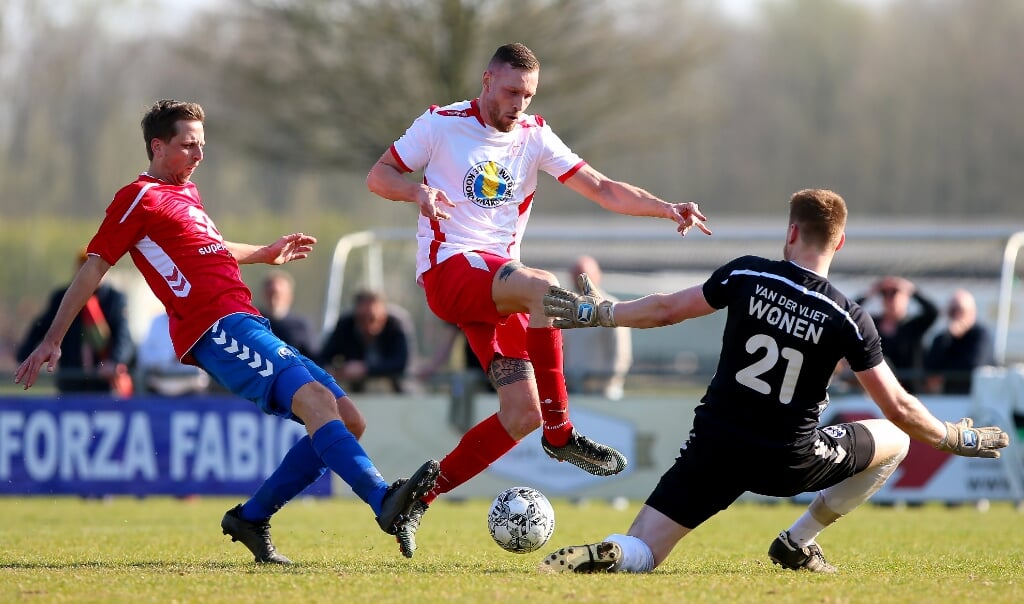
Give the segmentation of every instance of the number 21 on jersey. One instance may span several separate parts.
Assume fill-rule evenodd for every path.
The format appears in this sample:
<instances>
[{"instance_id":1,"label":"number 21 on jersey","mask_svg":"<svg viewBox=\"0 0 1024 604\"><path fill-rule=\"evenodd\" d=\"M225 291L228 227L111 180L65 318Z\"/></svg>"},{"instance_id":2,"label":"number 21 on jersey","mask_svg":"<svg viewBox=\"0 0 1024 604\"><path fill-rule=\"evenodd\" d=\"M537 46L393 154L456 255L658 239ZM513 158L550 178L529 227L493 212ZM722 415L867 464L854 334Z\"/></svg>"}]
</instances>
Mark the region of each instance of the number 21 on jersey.
<instances>
[{"instance_id":1,"label":"number 21 on jersey","mask_svg":"<svg viewBox=\"0 0 1024 604\"><path fill-rule=\"evenodd\" d=\"M737 382L763 395L769 395L772 391L772 385L760 377L776 366L782 360L786 365L782 382L779 386L778 398L780 403L789 404L792 400L800 371L803 363L803 355L800 351L787 347L780 348L774 337L764 334L758 334L749 338L744 347L749 354L756 354L763 350L765 354L752 364L737 372L736 377Z\"/></svg>"}]
</instances>

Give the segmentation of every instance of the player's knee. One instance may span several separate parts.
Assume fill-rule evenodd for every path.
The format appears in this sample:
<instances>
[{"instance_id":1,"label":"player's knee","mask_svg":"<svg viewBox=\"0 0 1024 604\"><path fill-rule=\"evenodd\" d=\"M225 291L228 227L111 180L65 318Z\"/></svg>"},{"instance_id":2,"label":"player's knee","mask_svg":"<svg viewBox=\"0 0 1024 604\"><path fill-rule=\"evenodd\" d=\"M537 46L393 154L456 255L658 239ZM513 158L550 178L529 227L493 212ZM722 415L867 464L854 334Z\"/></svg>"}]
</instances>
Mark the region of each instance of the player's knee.
<instances>
[{"instance_id":1,"label":"player's knee","mask_svg":"<svg viewBox=\"0 0 1024 604\"><path fill-rule=\"evenodd\" d=\"M875 460L877 465L887 465L901 462L908 454L911 442L910 437L893 423L885 420L864 421L864 423L868 428L875 442Z\"/></svg>"},{"instance_id":2,"label":"player's knee","mask_svg":"<svg viewBox=\"0 0 1024 604\"><path fill-rule=\"evenodd\" d=\"M911 443L909 435L902 431L898 431L898 435L894 438L894 442L893 444L896 450L894 455L896 463L900 462L908 455Z\"/></svg>"},{"instance_id":3,"label":"player's knee","mask_svg":"<svg viewBox=\"0 0 1024 604\"><path fill-rule=\"evenodd\" d=\"M541 426L541 420L539 412L536 416L524 416L515 418L511 424L505 426L508 433L515 440L520 440Z\"/></svg>"},{"instance_id":4,"label":"player's knee","mask_svg":"<svg viewBox=\"0 0 1024 604\"><path fill-rule=\"evenodd\" d=\"M526 273L527 277L528 291L527 295L532 297L530 299L543 297L548 291L551 286L558 286L559 282L556 276L552 273L546 270L540 269L528 268Z\"/></svg>"},{"instance_id":5,"label":"player's knee","mask_svg":"<svg viewBox=\"0 0 1024 604\"><path fill-rule=\"evenodd\" d=\"M549 271L538 269L535 278L537 285L543 293L547 293L548 289L552 286L558 286L560 285L559 281L555 275Z\"/></svg>"},{"instance_id":6,"label":"player's knee","mask_svg":"<svg viewBox=\"0 0 1024 604\"><path fill-rule=\"evenodd\" d=\"M498 412L499 420L511 437L516 440L521 439L541 426L542 419L539 408L534 405L507 405L503 404Z\"/></svg>"},{"instance_id":7,"label":"player's knee","mask_svg":"<svg viewBox=\"0 0 1024 604\"><path fill-rule=\"evenodd\" d=\"M336 400L333 394L324 386L317 382L309 382L298 389L292 400L292 413L304 421L307 426L318 425L334 419L341 419Z\"/></svg>"},{"instance_id":8,"label":"player's knee","mask_svg":"<svg viewBox=\"0 0 1024 604\"><path fill-rule=\"evenodd\" d=\"M342 414L342 420L350 432L355 436L358 441L366 430L367 425L364 417L360 414L354 416Z\"/></svg>"}]
</instances>

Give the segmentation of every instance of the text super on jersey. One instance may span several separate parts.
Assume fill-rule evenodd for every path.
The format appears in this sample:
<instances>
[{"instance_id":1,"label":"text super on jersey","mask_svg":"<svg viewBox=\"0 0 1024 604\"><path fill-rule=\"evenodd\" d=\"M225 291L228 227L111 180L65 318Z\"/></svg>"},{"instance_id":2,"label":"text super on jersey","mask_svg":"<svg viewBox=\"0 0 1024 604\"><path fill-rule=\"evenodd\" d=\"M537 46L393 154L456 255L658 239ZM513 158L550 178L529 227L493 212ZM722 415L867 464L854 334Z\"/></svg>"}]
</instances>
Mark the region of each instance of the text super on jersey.
<instances>
[{"instance_id":1,"label":"text super on jersey","mask_svg":"<svg viewBox=\"0 0 1024 604\"><path fill-rule=\"evenodd\" d=\"M845 357L854 371L867 370L883 361L879 335L869 315L830 284L826 278L791 262L747 256L736 259L715 271L702 287L705 298L712 307L728 309L719 364L696 415L694 429L721 433L766 446L792 444L809 436L817 425L820 414L828 404L827 388L839 361Z\"/></svg>"}]
</instances>

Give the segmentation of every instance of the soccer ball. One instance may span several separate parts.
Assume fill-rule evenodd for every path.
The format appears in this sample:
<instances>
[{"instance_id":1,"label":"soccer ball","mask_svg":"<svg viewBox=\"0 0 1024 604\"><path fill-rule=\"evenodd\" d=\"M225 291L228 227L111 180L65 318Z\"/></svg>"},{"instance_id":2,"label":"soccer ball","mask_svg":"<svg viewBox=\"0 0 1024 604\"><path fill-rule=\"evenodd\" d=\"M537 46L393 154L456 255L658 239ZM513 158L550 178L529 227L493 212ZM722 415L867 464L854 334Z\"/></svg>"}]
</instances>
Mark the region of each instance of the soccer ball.
<instances>
[{"instance_id":1,"label":"soccer ball","mask_svg":"<svg viewBox=\"0 0 1024 604\"><path fill-rule=\"evenodd\" d=\"M554 530L555 522L554 511L548 499L539 491L533 488L520 486L507 489L498 495L492 504L488 518L488 529L495 542L505 550L515 553L529 553L543 546L550 538Z\"/></svg>"}]
</instances>

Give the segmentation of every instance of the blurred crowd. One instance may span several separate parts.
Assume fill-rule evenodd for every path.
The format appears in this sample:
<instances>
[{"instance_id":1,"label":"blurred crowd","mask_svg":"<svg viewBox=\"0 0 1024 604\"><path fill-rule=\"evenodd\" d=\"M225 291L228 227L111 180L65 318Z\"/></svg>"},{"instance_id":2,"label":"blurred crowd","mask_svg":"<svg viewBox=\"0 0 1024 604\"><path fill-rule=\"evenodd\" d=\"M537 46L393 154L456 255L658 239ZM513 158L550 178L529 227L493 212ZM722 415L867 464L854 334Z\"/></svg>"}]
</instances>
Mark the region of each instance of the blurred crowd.
<instances>
[{"instance_id":1,"label":"blurred crowd","mask_svg":"<svg viewBox=\"0 0 1024 604\"><path fill-rule=\"evenodd\" d=\"M451 379L470 380L485 390L491 387L457 326L435 321L419 333L408 310L389 301L384 292L365 288L356 292L332 329L318 334L314 321L292 309L297 289L293 276L280 268L267 273L259 289L259 308L280 338L327 369L347 391L406 394L445 389ZM856 301L872 314L889 364L908 391L924 394L969 394L973 369L994 363L991 329L979 321L975 298L967 289L956 289L942 307L907 278L891 275L876 280ZM155 314L142 340L133 342L128 325L128 297L116 287L105 282L79 315L65 340L53 385L60 392L108 392L119 398L141 393L171 396L219 391L219 386L197 367L179 363L171 345L166 314ZM632 337L629 327L604 330L565 330L564 335L565 378L569 392L596 395L612 400L622 399L633 360ZM52 318L67 287L66 283L52 291L47 305L27 328L14 354L19 362L35 347ZM583 255L567 268L568 282L575 286L578 275L586 273L605 298L615 299L601 289L602 270L596 259ZM838 367L836 382L843 388L855 388L846 368ZM80 265L84 253L75 258Z\"/></svg>"}]
</instances>

